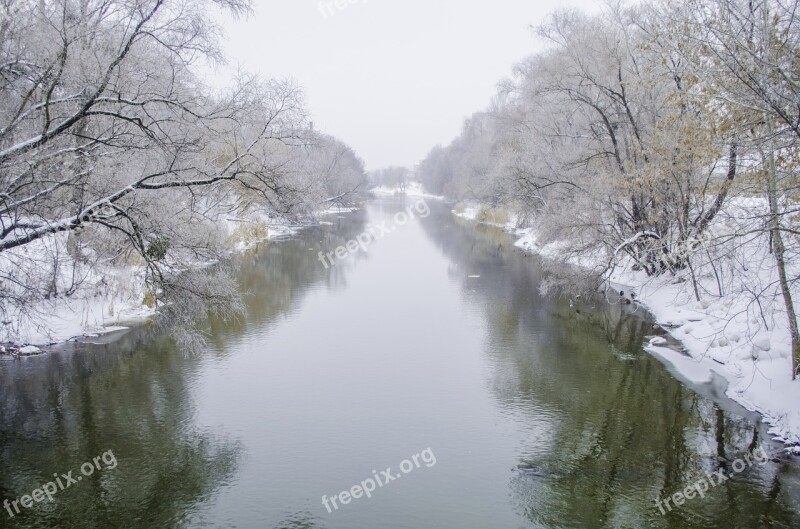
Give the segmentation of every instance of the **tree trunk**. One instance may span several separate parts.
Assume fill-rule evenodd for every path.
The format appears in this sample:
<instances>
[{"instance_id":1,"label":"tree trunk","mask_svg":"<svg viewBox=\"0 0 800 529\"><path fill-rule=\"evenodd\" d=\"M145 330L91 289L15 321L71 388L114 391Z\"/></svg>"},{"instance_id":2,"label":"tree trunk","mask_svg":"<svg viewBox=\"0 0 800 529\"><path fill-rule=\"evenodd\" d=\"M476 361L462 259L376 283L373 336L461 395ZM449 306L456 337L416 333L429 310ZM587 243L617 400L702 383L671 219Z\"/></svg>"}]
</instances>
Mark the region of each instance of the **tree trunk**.
<instances>
[{"instance_id":1,"label":"tree trunk","mask_svg":"<svg viewBox=\"0 0 800 529\"><path fill-rule=\"evenodd\" d=\"M788 319L791 336L792 358L792 380L796 380L800 363L800 336L795 308L787 275L785 259L785 247L782 236L777 187L778 181L774 142L775 134L772 116L765 110L765 122L767 127L769 139L767 157L767 190L770 212L770 230L774 255L778 269L780 284ZM770 18L767 7L763 5L762 9L765 50L771 50ZM763 62L762 81L767 82L769 77L766 67L766 61Z\"/></svg>"},{"instance_id":2,"label":"tree trunk","mask_svg":"<svg viewBox=\"0 0 800 529\"><path fill-rule=\"evenodd\" d=\"M779 274L779 280L789 323L792 346L792 380L796 379L800 362L800 336L795 308L787 275L785 259L785 248L780 227L780 218L777 193L777 178L774 151L769 150L768 159L768 187L767 191L770 210L770 231L772 242L772 247Z\"/></svg>"}]
</instances>

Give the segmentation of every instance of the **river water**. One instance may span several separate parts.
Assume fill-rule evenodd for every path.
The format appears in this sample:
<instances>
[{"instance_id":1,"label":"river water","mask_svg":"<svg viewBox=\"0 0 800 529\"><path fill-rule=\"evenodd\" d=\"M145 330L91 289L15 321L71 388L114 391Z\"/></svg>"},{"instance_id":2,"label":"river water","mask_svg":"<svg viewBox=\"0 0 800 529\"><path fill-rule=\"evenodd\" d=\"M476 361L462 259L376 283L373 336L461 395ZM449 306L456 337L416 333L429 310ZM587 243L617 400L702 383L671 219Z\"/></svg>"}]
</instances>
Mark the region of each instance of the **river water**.
<instances>
[{"instance_id":1,"label":"river water","mask_svg":"<svg viewBox=\"0 0 800 529\"><path fill-rule=\"evenodd\" d=\"M641 348L653 328L641 311L541 298L538 260L515 251L512 238L496 229L457 220L444 204L409 197L372 201L364 211L328 217L326 223L285 240L269 242L235 259L249 312L237 321L208 321L209 347L192 355L176 348L169 334L147 325L108 343L73 345L46 356L0 362L0 499L15 500L72 471L74 482L41 501L0 509L0 527L119 528L205 527L286 529L721 528L800 528L800 470L766 439L760 420L721 397L714 387L688 388ZM317 258L383 222L389 230L365 252L359 251L327 267ZM720 470L732 478L662 512L655 504ZM415 205L416 219L399 225L397 213ZM768 462L752 456L740 473L745 454L764 449Z\"/></svg>"}]
</instances>

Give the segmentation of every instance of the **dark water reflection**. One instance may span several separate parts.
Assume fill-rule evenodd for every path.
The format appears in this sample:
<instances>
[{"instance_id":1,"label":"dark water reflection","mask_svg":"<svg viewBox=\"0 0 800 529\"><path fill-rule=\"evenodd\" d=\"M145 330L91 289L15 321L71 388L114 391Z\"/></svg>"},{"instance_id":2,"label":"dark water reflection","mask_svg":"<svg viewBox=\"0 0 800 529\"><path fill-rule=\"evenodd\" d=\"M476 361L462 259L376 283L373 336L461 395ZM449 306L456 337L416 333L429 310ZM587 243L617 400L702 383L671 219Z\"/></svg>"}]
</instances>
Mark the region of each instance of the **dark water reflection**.
<instances>
[{"instance_id":1,"label":"dark water reflection","mask_svg":"<svg viewBox=\"0 0 800 529\"><path fill-rule=\"evenodd\" d=\"M732 461L761 446L765 430L757 417L726 401L716 403L683 386L666 373L664 367L641 348L647 334L653 332L651 324L641 315L600 303L590 306L555 301L543 302L538 293L540 277L533 257L516 256L505 235L493 228L467 226L446 216L425 226L429 234L455 263L482 277L479 283L464 286L468 295L476 297L491 328L484 350L493 363L492 386L500 406L523 422L534 424L550 418L546 427L533 426L531 436L519 444L520 466L535 470L510 479L515 505L537 527L603 527L626 528L653 527L799 527L800 494L797 465L782 457L778 447L764 442L765 450L777 459L764 467L758 465L663 517L653 501L680 491L722 467L730 475ZM703 388L703 394L720 393L713 388Z\"/></svg>"},{"instance_id":2,"label":"dark water reflection","mask_svg":"<svg viewBox=\"0 0 800 529\"><path fill-rule=\"evenodd\" d=\"M142 328L109 345L84 345L44 357L0 362L0 499L12 499L110 449L120 466L94 475L12 520L0 509L0 527L227 527L284 529L335 528L717 528L800 527L798 466L781 458L749 470L663 517L652 500L680 491L700 477L760 445L776 456L778 447L763 442L763 430L756 417L681 384L641 347L652 326L643 318L620 309L541 299L536 259L519 254L503 232L456 221L445 206L428 201L432 215L398 228L369 248L325 270L317 252L330 251L408 205L390 199L370 204L368 211L328 218L332 222L241 256L241 285L247 296L248 317L234 322L209 321L210 348L201 355L186 355L157 330ZM320 496L332 496L430 446L436 455L436 466L420 468L374 493L328 514Z\"/></svg>"},{"instance_id":3,"label":"dark water reflection","mask_svg":"<svg viewBox=\"0 0 800 529\"><path fill-rule=\"evenodd\" d=\"M77 478L80 465L111 449L120 464L116 469L96 474L60 493L55 503L42 504L11 519L5 509L0 517L1 527L155 527L173 524L195 503L209 498L214 489L234 473L240 446L234 439L194 428L189 394L196 363L170 351L164 340L145 340L128 354L99 350L51 355L23 362L3 363L0 375L0 457L1 463L0 496L12 500L53 479L53 474L74 471Z\"/></svg>"}]
</instances>

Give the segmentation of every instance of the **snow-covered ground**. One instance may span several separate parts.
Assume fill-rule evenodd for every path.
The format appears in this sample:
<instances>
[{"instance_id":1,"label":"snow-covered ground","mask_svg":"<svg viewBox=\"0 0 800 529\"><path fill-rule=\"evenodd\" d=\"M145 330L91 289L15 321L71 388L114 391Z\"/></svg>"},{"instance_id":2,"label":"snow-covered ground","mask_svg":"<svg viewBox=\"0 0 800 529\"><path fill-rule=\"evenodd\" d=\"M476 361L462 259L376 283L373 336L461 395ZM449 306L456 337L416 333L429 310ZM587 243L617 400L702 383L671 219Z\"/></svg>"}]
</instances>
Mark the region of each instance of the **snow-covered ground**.
<instances>
[{"instance_id":1,"label":"snow-covered ground","mask_svg":"<svg viewBox=\"0 0 800 529\"><path fill-rule=\"evenodd\" d=\"M711 230L715 244L708 254L721 256L712 267L711 260L700 259L695 271L701 300L697 301L689 273L652 278L629 267L620 267L609 277L610 300L619 299L619 290L634 294L636 301L646 307L666 330L685 346L685 354L664 346L663 339L656 338L646 345L647 350L672 366L680 376L695 383L710 382L715 372L727 381L727 395L748 409L760 413L770 426L770 432L776 440L786 443L789 451L800 454L800 380L791 380L791 343L785 309L777 284L777 272L773 257L769 252L768 234L752 234L753 213L767 207L757 199L739 199L731 202ZM559 259L567 244L563 240L541 245L535 228L518 230L513 218L504 228L518 235L517 247L548 258ZM460 206L454 214L473 220L478 217L479 205ZM592 259L572 264L591 267ZM795 278L800 270L796 264L790 275ZM800 292L794 292L795 300L800 299ZM757 302L753 293L759 293Z\"/></svg>"},{"instance_id":2,"label":"snow-covered ground","mask_svg":"<svg viewBox=\"0 0 800 529\"><path fill-rule=\"evenodd\" d=\"M39 353L41 347L78 339L123 330L152 318L157 312L156 308L147 304L144 277L145 271L143 263L105 265L101 263L83 267L78 263L77 268L71 253L67 251L68 234L64 233L30 244L18 250L4 253L0 258L0 268L6 269L28 262L32 255L39 265L32 266L27 278L31 284L41 284L41 274L52 275L52 255L60 257L56 283L62 286L61 293L49 300L26 308L31 318L18 313L7 314L5 324L0 327L0 343L17 354L26 355ZM252 248L264 240L281 238L295 234L301 228L283 219L257 214L240 218L220 214L215 224L227 241L231 253L242 252ZM65 285L71 285L75 269L79 271L80 286L67 296L63 291ZM315 217L351 211L355 208L332 207L319 211ZM197 267L209 264L198 262Z\"/></svg>"},{"instance_id":3,"label":"snow-covered ground","mask_svg":"<svg viewBox=\"0 0 800 529\"><path fill-rule=\"evenodd\" d=\"M3 342L24 346L18 351L22 354L30 354L38 352L38 347L67 341L82 337L89 337L126 329L131 324L143 321L155 315L155 310L143 304L144 294L137 295L138 288L117 288L113 290L106 289L110 281L119 284L118 279L127 272L131 273L129 285L135 285L138 278L139 270L124 270L114 271L108 270L101 275L106 278L106 284L100 281L79 290L70 297L62 297L31 308L39 314L30 319L22 319L11 329L5 328Z\"/></svg>"},{"instance_id":4,"label":"snow-covered ground","mask_svg":"<svg viewBox=\"0 0 800 529\"><path fill-rule=\"evenodd\" d=\"M464 201L459 203L453 213L457 216L468 220L479 221L485 224L496 226L504 229L508 231L515 231L518 224L518 216L509 212L507 222L495 222L480 219L482 211L489 208L479 203L470 201Z\"/></svg>"},{"instance_id":5,"label":"snow-covered ground","mask_svg":"<svg viewBox=\"0 0 800 529\"><path fill-rule=\"evenodd\" d=\"M7 295L25 296L25 285L51 284L50 300L23 305L24 309L10 302L5 305L4 323L0 328L0 343L16 344L20 354L35 354L38 346L64 341L84 335L93 335L119 330L127 323L142 320L154 312L144 304L144 267L134 261L111 267L92 265L93 251L73 244L71 248L69 235L63 232L2 253L0 257L0 267L6 277L13 277L17 284L9 284Z\"/></svg>"}]
</instances>

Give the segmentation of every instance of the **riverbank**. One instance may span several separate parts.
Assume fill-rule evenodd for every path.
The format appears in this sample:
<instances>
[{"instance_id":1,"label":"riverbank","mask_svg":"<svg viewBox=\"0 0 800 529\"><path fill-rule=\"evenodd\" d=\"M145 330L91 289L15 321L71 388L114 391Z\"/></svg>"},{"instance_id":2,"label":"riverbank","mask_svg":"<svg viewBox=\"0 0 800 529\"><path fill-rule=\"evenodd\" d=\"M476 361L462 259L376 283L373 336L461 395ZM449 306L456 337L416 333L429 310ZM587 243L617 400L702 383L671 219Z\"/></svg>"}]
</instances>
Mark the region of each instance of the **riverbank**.
<instances>
[{"instance_id":1,"label":"riverbank","mask_svg":"<svg viewBox=\"0 0 800 529\"><path fill-rule=\"evenodd\" d=\"M70 243L68 234L64 233L42 241L25 250L27 255L39 253L43 256L40 262L46 262L46 255L60 254L59 271L44 270L43 273L54 275L64 293L26 308L26 314L13 314L0 330L0 354L15 356L31 356L41 354L49 347L68 342L93 338L126 330L149 321L158 314L158 309L145 287L145 267L143 261L125 264L97 262L83 268L67 247ZM220 215L215 224L228 255L245 252L265 241L292 236L304 227L316 224L321 217L353 211L358 208L351 208L334 206L317 212L301 224L262 214L243 216ZM200 267L208 266L211 262L193 261L188 266ZM6 258L5 266L13 266L13 258ZM76 270L80 270L80 282L75 282ZM67 286L78 283L74 288Z\"/></svg>"},{"instance_id":2,"label":"riverbank","mask_svg":"<svg viewBox=\"0 0 800 529\"><path fill-rule=\"evenodd\" d=\"M800 381L791 380L791 341L783 302L775 286L777 274L765 235L753 235L748 228L753 208L765 207L751 200L740 200L731 204L724 217L730 234L751 233L733 245L722 266L694 269L700 298L698 302L690 271L656 278L634 271L631 266L617 268L608 276L606 298L613 303L632 303L642 305L667 332L685 347L683 353L663 346L662 339L654 338L644 349L671 366L679 376L698 384L710 382L715 372L727 382L726 395L749 410L759 413L770 427L769 432L773 439L784 444L788 452L800 455ZM526 252L575 266L591 267L598 262L585 258L580 262L562 257L565 244L561 241L543 242L535 227L519 228L515 215L494 219L479 204L463 204L452 212L459 217L500 227L519 238L515 245Z\"/></svg>"},{"instance_id":3,"label":"riverbank","mask_svg":"<svg viewBox=\"0 0 800 529\"><path fill-rule=\"evenodd\" d=\"M32 273L53 275L62 292L45 301L26 307L26 313L9 315L4 326L0 327L0 355L27 356L42 354L46 348L67 342L93 338L126 330L149 321L159 313L145 287L145 267L143 261L123 265L98 262L84 267L70 250L69 234L63 233L33 244L24 250L26 259L32 255L42 255L37 261L43 265ZM229 255L247 251L265 241L278 239L294 235L302 228L326 222L321 219L326 216L352 212L360 208L335 205L315 212L299 224L283 218L260 214L237 216L219 213L214 225ZM420 184L411 182L407 187L389 188L380 187L370 190L376 196L402 195L435 199L442 198L424 193ZM54 271L48 260L53 253L59 255L58 271ZM0 266L14 266L14 255L4 255ZM193 260L188 266L203 267L213 263ZM76 276L80 276L79 285L72 289Z\"/></svg>"}]
</instances>

